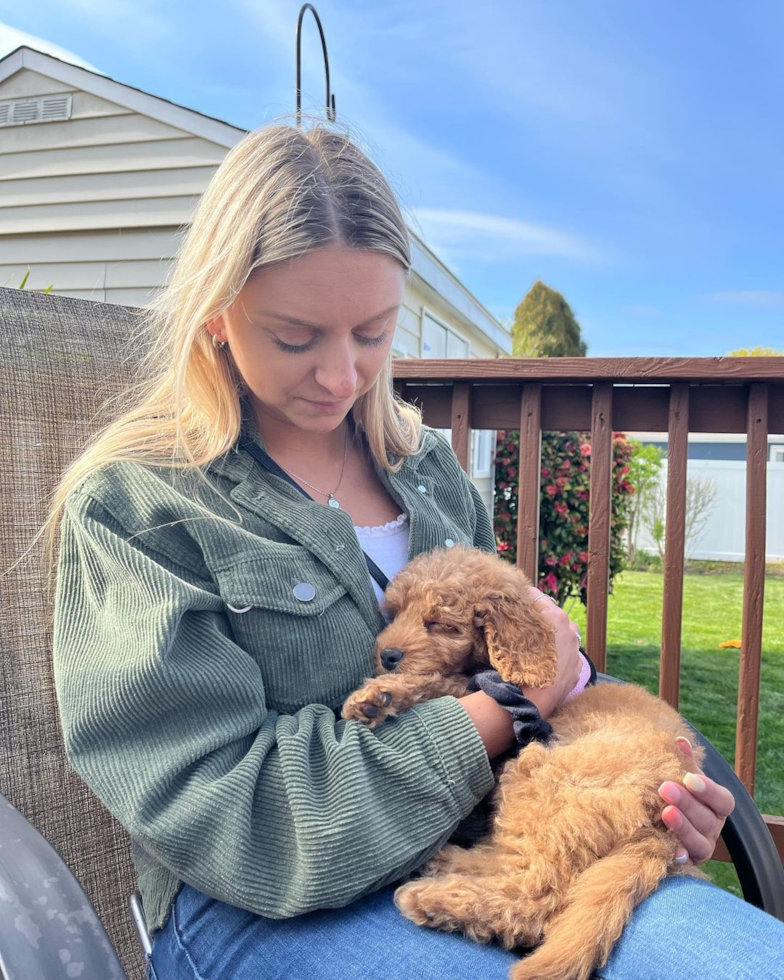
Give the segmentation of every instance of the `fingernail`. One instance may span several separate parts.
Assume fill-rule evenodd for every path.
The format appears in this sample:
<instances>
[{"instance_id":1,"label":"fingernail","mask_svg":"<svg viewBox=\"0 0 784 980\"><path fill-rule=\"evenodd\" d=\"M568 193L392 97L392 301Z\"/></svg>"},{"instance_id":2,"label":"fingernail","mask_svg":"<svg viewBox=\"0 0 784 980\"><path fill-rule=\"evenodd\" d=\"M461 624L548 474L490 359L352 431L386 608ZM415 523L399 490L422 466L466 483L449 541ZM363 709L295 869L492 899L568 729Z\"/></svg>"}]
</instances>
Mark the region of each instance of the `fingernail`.
<instances>
[{"instance_id":1,"label":"fingernail","mask_svg":"<svg viewBox=\"0 0 784 980\"><path fill-rule=\"evenodd\" d=\"M674 784L668 783L663 783L658 790L660 796L667 802L671 804L677 804L681 798L681 792Z\"/></svg>"},{"instance_id":2,"label":"fingernail","mask_svg":"<svg viewBox=\"0 0 784 980\"><path fill-rule=\"evenodd\" d=\"M674 807L665 807L662 813L662 818L669 829L676 831L676 832L682 827L683 823L682 817L679 811Z\"/></svg>"},{"instance_id":3,"label":"fingernail","mask_svg":"<svg viewBox=\"0 0 784 980\"><path fill-rule=\"evenodd\" d=\"M684 785L686 785L689 790L699 793L704 791L706 787L705 783L698 775L691 773L686 773L683 779Z\"/></svg>"},{"instance_id":4,"label":"fingernail","mask_svg":"<svg viewBox=\"0 0 784 980\"><path fill-rule=\"evenodd\" d=\"M688 853L684 853L680 854L677 854L675 858L676 863L681 865L685 864L688 860Z\"/></svg>"}]
</instances>

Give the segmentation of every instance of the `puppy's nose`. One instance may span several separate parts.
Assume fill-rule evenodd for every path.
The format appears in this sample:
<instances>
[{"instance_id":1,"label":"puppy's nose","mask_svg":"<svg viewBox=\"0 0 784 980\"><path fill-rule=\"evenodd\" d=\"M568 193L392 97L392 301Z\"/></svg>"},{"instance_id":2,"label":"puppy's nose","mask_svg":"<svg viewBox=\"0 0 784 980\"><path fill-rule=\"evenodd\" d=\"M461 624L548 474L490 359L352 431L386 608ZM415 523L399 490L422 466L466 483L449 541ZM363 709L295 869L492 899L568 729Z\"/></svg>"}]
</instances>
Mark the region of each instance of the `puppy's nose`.
<instances>
[{"instance_id":1,"label":"puppy's nose","mask_svg":"<svg viewBox=\"0 0 784 980\"><path fill-rule=\"evenodd\" d=\"M403 651L397 648L388 648L381 651L380 658L384 669L388 671L393 671L402 659L404 655Z\"/></svg>"}]
</instances>

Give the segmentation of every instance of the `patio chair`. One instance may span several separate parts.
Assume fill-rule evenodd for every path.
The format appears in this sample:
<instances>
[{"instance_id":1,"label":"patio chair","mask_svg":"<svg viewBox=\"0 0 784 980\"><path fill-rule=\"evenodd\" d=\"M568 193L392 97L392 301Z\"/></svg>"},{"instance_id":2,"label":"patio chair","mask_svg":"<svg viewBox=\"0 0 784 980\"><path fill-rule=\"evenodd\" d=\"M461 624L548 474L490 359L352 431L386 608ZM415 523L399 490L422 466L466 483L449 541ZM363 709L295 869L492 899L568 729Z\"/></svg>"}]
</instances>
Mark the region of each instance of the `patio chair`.
<instances>
[{"instance_id":1,"label":"patio chair","mask_svg":"<svg viewBox=\"0 0 784 980\"><path fill-rule=\"evenodd\" d=\"M138 311L129 308L11 289L0 289L0 319L5 347L0 373L3 394L0 433L6 463L2 491L3 528L0 537L2 616L2 704L0 708L0 900L0 975L17 980L57 980L78 975L84 980L126 976L131 980L146 980L144 947L128 903L137 896L128 834L69 766L64 752L51 670L52 608L45 605L46 593L39 545L9 573L44 520L46 502L62 470L78 455L90 433L99 427L94 418L108 396L127 383L127 362L134 357ZM747 899L784 919L784 875L774 844L752 800L722 758L710 747L706 771L731 789L738 802L724 835Z\"/></svg>"}]
</instances>

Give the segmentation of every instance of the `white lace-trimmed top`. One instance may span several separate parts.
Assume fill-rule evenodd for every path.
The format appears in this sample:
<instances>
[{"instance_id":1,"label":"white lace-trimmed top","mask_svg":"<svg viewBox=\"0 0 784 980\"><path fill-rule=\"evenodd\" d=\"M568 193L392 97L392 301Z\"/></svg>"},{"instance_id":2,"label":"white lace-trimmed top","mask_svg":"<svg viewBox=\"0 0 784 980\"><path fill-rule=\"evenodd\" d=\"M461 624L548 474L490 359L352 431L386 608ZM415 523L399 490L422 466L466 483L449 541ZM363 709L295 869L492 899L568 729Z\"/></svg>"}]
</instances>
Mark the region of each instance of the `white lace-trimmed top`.
<instances>
[{"instance_id":1,"label":"white lace-trimmed top","mask_svg":"<svg viewBox=\"0 0 784 980\"><path fill-rule=\"evenodd\" d=\"M367 553L391 581L394 576L407 562L410 531L408 515L400 514L397 519L386 524L372 527L355 527L361 549ZM377 599L380 603L384 596L377 582L370 576Z\"/></svg>"}]
</instances>

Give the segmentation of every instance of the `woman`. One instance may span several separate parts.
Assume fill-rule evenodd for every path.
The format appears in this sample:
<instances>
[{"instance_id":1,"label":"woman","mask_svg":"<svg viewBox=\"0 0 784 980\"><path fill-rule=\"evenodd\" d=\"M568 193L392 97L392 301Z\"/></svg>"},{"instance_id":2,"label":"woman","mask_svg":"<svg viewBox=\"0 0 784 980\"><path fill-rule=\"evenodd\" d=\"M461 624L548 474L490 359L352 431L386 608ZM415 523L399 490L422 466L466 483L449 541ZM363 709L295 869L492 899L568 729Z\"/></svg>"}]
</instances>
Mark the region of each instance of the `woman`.
<instances>
[{"instance_id":1,"label":"woman","mask_svg":"<svg viewBox=\"0 0 784 980\"><path fill-rule=\"evenodd\" d=\"M163 980L263 977L505 977L517 954L412 925L391 904L394 884L417 868L455 832L477 836L476 807L494 785L489 760L513 745L512 722L507 712L483 692L425 703L374 731L339 719L340 704L370 674L373 639L385 623L378 607L382 587L369 575L363 549L389 578L410 556L458 542L495 550L490 518L447 443L390 393L390 348L411 264L406 226L394 196L379 171L345 136L318 126L304 132L282 124L249 134L226 156L203 196L169 284L151 312L149 345L135 399L63 476L49 520L63 514L55 610L54 671L66 748L73 766L129 832L153 949L148 975ZM704 882L671 880L638 909L602 976L644 976L759 977L783 931L774 919ZM733 802L730 793L705 778L701 787L664 784L665 818L694 862L707 860ZM561 610L545 601L543 610L557 629L560 668L552 689L525 692L545 719L575 684L580 670L577 633ZM746 940L752 932L759 959L750 958Z\"/></svg>"}]
</instances>

